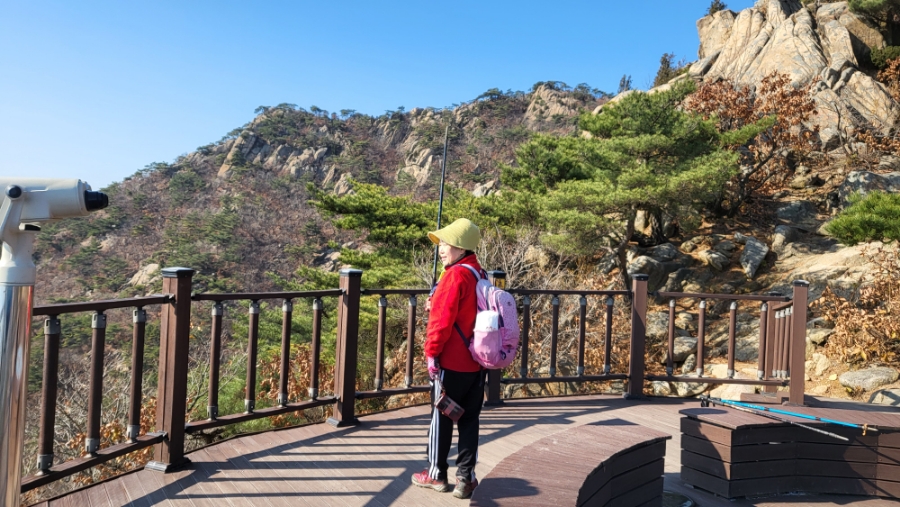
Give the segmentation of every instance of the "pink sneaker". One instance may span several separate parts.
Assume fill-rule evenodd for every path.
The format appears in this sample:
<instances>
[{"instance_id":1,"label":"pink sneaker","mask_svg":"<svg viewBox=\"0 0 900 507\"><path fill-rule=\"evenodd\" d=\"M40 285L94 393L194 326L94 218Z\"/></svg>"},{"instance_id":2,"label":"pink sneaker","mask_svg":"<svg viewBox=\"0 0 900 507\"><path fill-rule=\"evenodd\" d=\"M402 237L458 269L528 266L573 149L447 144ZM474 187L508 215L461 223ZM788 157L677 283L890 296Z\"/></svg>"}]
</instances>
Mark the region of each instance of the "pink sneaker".
<instances>
[{"instance_id":1,"label":"pink sneaker","mask_svg":"<svg viewBox=\"0 0 900 507\"><path fill-rule=\"evenodd\" d=\"M413 474L411 478L412 484L421 487L434 489L434 490L442 493L450 491L450 486L447 480L432 479L426 469L421 472Z\"/></svg>"},{"instance_id":2,"label":"pink sneaker","mask_svg":"<svg viewBox=\"0 0 900 507\"><path fill-rule=\"evenodd\" d=\"M456 486L453 492L453 497L461 499L465 499L470 498L472 494L478 483L477 479L473 481L468 481L458 478Z\"/></svg>"}]
</instances>

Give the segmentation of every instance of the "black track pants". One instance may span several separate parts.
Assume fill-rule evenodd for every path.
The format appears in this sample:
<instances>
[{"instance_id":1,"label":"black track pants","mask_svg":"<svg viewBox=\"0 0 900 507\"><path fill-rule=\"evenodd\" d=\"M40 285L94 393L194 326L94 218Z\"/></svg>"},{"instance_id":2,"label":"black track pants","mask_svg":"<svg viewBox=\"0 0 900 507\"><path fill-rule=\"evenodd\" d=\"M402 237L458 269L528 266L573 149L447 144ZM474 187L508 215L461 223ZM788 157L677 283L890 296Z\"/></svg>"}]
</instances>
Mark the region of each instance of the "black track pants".
<instances>
[{"instance_id":1,"label":"black track pants","mask_svg":"<svg viewBox=\"0 0 900 507\"><path fill-rule=\"evenodd\" d=\"M477 458L479 431L479 418L484 399L484 372L459 372L448 370L441 370L441 383L448 396L464 408L465 412L457 423L458 435L457 478L471 481L475 479L475 466ZM436 382L431 392L432 406L432 417L429 433L428 449L429 475L434 479L447 479L448 464L447 460L452 443L453 421L434 408L434 402L440 395Z\"/></svg>"}]
</instances>

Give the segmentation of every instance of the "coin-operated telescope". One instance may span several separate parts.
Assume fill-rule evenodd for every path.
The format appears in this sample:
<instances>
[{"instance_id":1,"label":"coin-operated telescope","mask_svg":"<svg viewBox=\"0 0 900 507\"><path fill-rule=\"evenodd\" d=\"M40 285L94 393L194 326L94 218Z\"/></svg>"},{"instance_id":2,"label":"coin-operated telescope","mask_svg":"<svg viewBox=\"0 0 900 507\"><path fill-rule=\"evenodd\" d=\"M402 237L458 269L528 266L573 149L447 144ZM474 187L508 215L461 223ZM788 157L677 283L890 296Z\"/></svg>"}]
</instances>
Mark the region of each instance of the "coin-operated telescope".
<instances>
[{"instance_id":1,"label":"coin-operated telescope","mask_svg":"<svg viewBox=\"0 0 900 507\"><path fill-rule=\"evenodd\" d=\"M10 177L0 177L0 238L3 247L0 256L0 499L6 507L20 506L21 470L24 436L26 389L28 375L29 339L36 269L33 259L34 240L42 223L65 218L81 216L108 206L108 196L100 192L92 191L90 186L78 179L45 179Z\"/></svg>"}]
</instances>

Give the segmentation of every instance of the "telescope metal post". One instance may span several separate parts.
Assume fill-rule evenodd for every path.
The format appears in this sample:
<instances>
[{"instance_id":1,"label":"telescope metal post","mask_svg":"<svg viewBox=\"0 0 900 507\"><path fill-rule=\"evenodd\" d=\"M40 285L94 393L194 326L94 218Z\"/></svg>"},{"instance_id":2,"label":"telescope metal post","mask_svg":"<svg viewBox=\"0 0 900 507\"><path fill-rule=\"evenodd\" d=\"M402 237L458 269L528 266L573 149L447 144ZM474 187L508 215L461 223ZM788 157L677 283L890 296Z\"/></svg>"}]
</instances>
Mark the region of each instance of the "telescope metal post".
<instances>
[{"instance_id":1,"label":"telescope metal post","mask_svg":"<svg viewBox=\"0 0 900 507\"><path fill-rule=\"evenodd\" d=\"M26 389L29 349L28 331L31 315L33 286L10 286L0 282L0 299L2 303L0 310L0 408L0 449L0 477L4 506L16 506L20 505L21 470L24 436L24 428L26 405Z\"/></svg>"},{"instance_id":2,"label":"telescope metal post","mask_svg":"<svg viewBox=\"0 0 900 507\"><path fill-rule=\"evenodd\" d=\"M26 387L28 375L29 343L29 331L33 302L33 290L36 272L32 259L34 236L39 227L19 224L23 202L21 189L11 185L5 192L0 210L0 238L2 242L2 254L0 258L0 496L4 506L20 506L20 497L26 402Z\"/></svg>"}]
</instances>

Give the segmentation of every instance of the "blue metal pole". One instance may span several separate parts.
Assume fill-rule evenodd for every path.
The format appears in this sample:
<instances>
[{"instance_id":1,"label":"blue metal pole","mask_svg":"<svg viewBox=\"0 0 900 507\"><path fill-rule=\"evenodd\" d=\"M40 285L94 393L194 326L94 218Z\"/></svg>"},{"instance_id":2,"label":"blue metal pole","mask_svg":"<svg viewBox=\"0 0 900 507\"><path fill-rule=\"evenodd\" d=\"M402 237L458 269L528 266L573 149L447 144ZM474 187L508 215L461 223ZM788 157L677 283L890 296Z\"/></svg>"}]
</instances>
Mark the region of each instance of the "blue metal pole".
<instances>
[{"instance_id":1,"label":"blue metal pole","mask_svg":"<svg viewBox=\"0 0 900 507\"><path fill-rule=\"evenodd\" d=\"M717 400L723 404L730 404L747 408L784 415L826 423L855 428L864 428L870 431L878 431L878 429L867 425L863 425L830 419L794 412L771 408L760 405L749 404L741 402L726 400Z\"/></svg>"}]
</instances>

